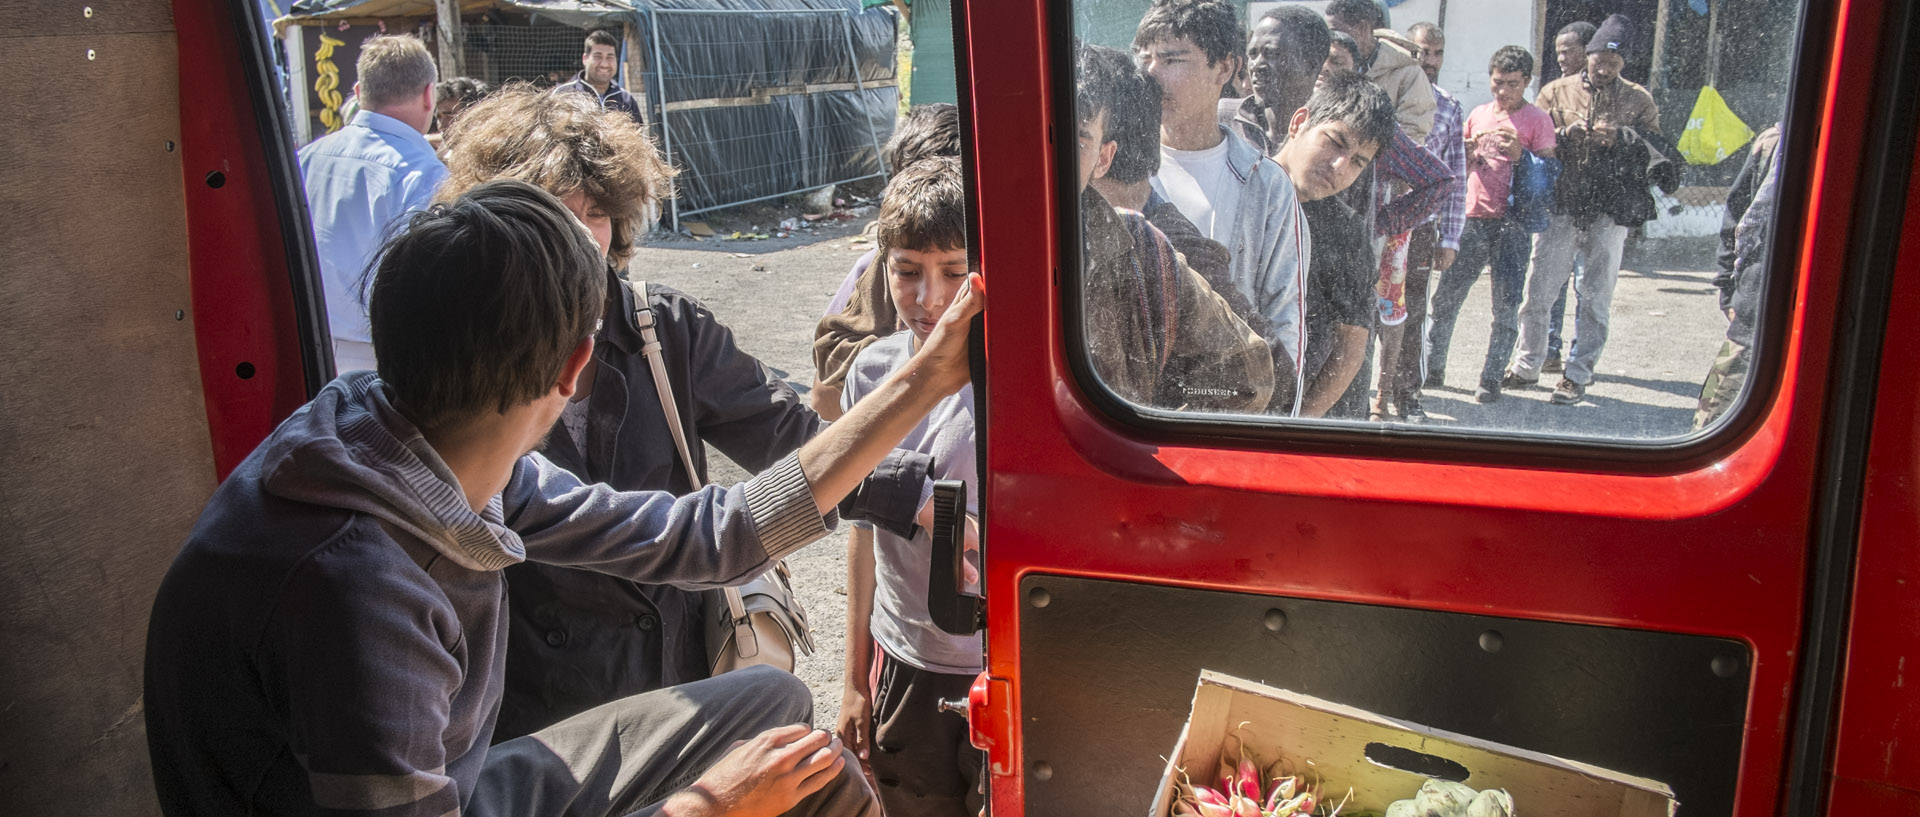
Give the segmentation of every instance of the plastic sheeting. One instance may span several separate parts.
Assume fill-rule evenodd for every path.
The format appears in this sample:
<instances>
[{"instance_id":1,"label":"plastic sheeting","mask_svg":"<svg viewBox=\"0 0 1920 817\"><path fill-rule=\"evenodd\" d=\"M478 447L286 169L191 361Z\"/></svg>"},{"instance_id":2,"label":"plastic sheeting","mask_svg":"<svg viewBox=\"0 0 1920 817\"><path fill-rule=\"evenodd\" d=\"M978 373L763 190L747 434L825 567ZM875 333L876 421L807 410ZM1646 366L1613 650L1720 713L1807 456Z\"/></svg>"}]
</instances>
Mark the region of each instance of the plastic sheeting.
<instances>
[{"instance_id":1,"label":"plastic sheeting","mask_svg":"<svg viewBox=\"0 0 1920 817\"><path fill-rule=\"evenodd\" d=\"M883 9L860 10L857 0L738 0L729 3L710 0L642 0L640 41L647 50L645 88L660 122L659 138L671 161L680 169L678 211L693 212L808 190L885 172L877 148L890 137L897 108L895 18Z\"/></svg>"},{"instance_id":2,"label":"plastic sheeting","mask_svg":"<svg viewBox=\"0 0 1920 817\"><path fill-rule=\"evenodd\" d=\"M833 183L872 176L882 171L872 143L883 144L891 136L899 89L889 86L865 90L779 96L762 105L678 111L670 115L672 161L684 171L676 180L681 212L690 212L819 188Z\"/></svg>"},{"instance_id":3,"label":"plastic sheeting","mask_svg":"<svg viewBox=\"0 0 1920 817\"><path fill-rule=\"evenodd\" d=\"M479 14L496 7L532 14L579 27L615 24L632 18L634 5L628 0L458 0L462 15ZM436 14L434 0L296 0L286 17L274 22L276 30L300 20L399 17L432 19Z\"/></svg>"}]
</instances>

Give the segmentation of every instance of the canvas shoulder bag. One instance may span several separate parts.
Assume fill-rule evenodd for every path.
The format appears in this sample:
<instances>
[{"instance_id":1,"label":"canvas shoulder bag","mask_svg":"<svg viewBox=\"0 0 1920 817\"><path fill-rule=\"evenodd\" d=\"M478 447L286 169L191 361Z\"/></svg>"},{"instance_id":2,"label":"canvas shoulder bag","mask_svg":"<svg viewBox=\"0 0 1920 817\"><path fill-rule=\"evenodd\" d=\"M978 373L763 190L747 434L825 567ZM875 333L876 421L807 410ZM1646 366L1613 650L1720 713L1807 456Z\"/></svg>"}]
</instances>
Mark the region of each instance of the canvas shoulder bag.
<instances>
[{"instance_id":1,"label":"canvas shoulder bag","mask_svg":"<svg viewBox=\"0 0 1920 817\"><path fill-rule=\"evenodd\" d=\"M703 591L702 606L705 617L704 637L711 674L715 675L752 665L769 665L793 673L797 654L812 654L814 647L805 610L792 591L789 568L782 559L768 571L740 586ZM643 354L648 361L668 425L682 463L696 488L705 484L695 467L664 362L644 281L632 281L630 285L635 293L635 318L643 340Z\"/></svg>"}]
</instances>

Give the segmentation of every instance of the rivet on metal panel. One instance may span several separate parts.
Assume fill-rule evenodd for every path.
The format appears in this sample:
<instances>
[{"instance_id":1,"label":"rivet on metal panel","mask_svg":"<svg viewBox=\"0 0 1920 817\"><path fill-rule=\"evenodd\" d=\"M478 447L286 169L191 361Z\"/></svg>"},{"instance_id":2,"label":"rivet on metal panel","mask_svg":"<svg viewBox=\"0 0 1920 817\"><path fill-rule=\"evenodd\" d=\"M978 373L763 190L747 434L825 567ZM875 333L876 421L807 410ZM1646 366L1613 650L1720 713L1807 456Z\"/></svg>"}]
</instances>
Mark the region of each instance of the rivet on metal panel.
<instances>
[{"instance_id":1,"label":"rivet on metal panel","mask_svg":"<svg viewBox=\"0 0 1920 817\"><path fill-rule=\"evenodd\" d=\"M226 180L223 172L219 171L210 171L205 178L206 184L211 188L217 189L223 187Z\"/></svg>"},{"instance_id":2,"label":"rivet on metal panel","mask_svg":"<svg viewBox=\"0 0 1920 817\"><path fill-rule=\"evenodd\" d=\"M1488 653L1498 653L1504 645L1504 638L1498 630L1488 630L1479 635L1478 642L1481 649Z\"/></svg>"},{"instance_id":3,"label":"rivet on metal panel","mask_svg":"<svg viewBox=\"0 0 1920 817\"><path fill-rule=\"evenodd\" d=\"M96 58L96 51L93 49L88 49L86 53L87 53L87 59L90 61L94 61Z\"/></svg>"},{"instance_id":4,"label":"rivet on metal panel","mask_svg":"<svg viewBox=\"0 0 1920 817\"><path fill-rule=\"evenodd\" d=\"M1048 606L1051 601L1050 593L1044 588L1036 587L1029 592L1029 603L1036 608L1043 608Z\"/></svg>"},{"instance_id":5,"label":"rivet on metal panel","mask_svg":"<svg viewBox=\"0 0 1920 817\"><path fill-rule=\"evenodd\" d=\"M1053 771L1049 763L1042 761L1034 763L1033 770L1033 775L1036 780L1043 781L1050 780L1053 775Z\"/></svg>"},{"instance_id":6,"label":"rivet on metal panel","mask_svg":"<svg viewBox=\"0 0 1920 817\"><path fill-rule=\"evenodd\" d=\"M165 146L165 150L170 153L175 151L176 147L176 143L172 140L167 140Z\"/></svg>"},{"instance_id":7,"label":"rivet on metal panel","mask_svg":"<svg viewBox=\"0 0 1920 817\"><path fill-rule=\"evenodd\" d=\"M1280 632L1285 628L1287 621L1284 611L1277 609L1269 609L1264 616L1264 623L1267 629L1276 632Z\"/></svg>"},{"instance_id":8,"label":"rivet on metal panel","mask_svg":"<svg viewBox=\"0 0 1920 817\"><path fill-rule=\"evenodd\" d=\"M241 379L250 379L254 377L256 373L256 368L251 362L241 362L236 367L236 375Z\"/></svg>"},{"instance_id":9,"label":"rivet on metal panel","mask_svg":"<svg viewBox=\"0 0 1920 817\"><path fill-rule=\"evenodd\" d=\"M185 315L184 310L176 310L176 314L175 317L176 321L183 321Z\"/></svg>"}]
</instances>

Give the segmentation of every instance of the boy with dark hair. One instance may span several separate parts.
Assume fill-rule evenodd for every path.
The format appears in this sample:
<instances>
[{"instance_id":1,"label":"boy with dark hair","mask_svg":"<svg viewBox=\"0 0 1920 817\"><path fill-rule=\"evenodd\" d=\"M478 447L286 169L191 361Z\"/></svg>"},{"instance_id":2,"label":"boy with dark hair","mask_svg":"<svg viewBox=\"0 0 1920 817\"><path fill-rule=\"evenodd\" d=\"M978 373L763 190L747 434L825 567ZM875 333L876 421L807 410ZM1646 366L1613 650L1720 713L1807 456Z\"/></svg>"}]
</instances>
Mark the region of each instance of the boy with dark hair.
<instances>
[{"instance_id":1,"label":"boy with dark hair","mask_svg":"<svg viewBox=\"0 0 1920 817\"><path fill-rule=\"evenodd\" d=\"M383 251L371 293L371 332L384 350L377 370L338 378L273 432L217 490L157 592L148 633L144 702L157 794L167 814L675 814L874 813L873 795L830 735L805 727L811 697L795 677L759 667L615 702L490 749L501 697L507 600L501 568L530 559L592 567L639 581L713 586L757 573L826 532L836 503L905 435L914 418L966 383L966 322L985 299L970 286L916 360L861 408L747 484L674 497L588 486L532 451L554 427L590 358L606 295L605 264L592 236L553 195L520 181L493 181L416 217Z\"/></svg>"},{"instance_id":2,"label":"boy with dark hair","mask_svg":"<svg viewBox=\"0 0 1920 817\"><path fill-rule=\"evenodd\" d=\"M1083 290L1086 338L1096 373L1121 396L1142 405L1217 411L1258 411L1266 408L1277 364L1266 343L1248 324L1264 320L1226 278L1226 248L1204 237L1174 207L1151 190L1148 180L1161 159L1156 138L1160 113L1157 87L1121 51L1083 44L1079 51L1076 95L1085 279Z\"/></svg>"},{"instance_id":3,"label":"boy with dark hair","mask_svg":"<svg viewBox=\"0 0 1920 817\"><path fill-rule=\"evenodd\" d=\"M1376 312L1373 295L1377 274L1367 222L1335 195L1349 188L1397 132L1391 100L1378 87L1355 73L1330 74L1307 103L1289 119L1288 138L1276 158L1298 189L1316 250L1307 290L1305 327L1307 338L1298 416L1323 417L1338 403L1360 370ZM1364 419L1364 400L1357 418Z\"/></svg>"},{"instance_id":4,"label":"boy with dark hair","mask_svg":"<svg viewBox=\"0 0 1920 817\"><path fill-rule=\"evenodd\" d=\"M1235 8L1221 0L1157 0L1142 19L1133 44L1142 68L1162 89L1161 167L1151 187L1174 204L1207 238L1225 244L1230 254L1228 277L1233 287L1265 320L1278 371L1297 372L1303 351L1302 302L1310 247L1292 185L1283 171L1252 144L1218 122L1219 90L1235 66L1230 56L1246 47Z\"/></svg>"},{"instance_id":5,"label":"boy with dark hair","mask_svg":"<svg viewBox=\"0 0 1920 817\"><path fill-rule=\"evenodd\" d=\"M570 81L555 87L554 93L580 93L590 95L604 109L621 111L631 117L636 124L645 125L637 102L628 91L617 83L619 39L603 28L590 32L584 42L584 49L581 58L582 70Z\"/></svg>"},{"instance_id":6,"label":"boy with dark hair","mask_svg":"<svg viewBox=\"0 0 1920 817\"><path fill-rule=\"evenodd\" d=\"M871 271L878 250L871 250L857 260L832 299L817 328L813 349L817 373L808 397L812 408L828 421L841 416L841 385L855 356L871 342L898 330L898 318L889 302L884 276ZM882 151L891 173L897 174L919 160L939 156L960 157L962 146L961 123L957 107L946 102L912 107Z\"/></svg>"},{"instance_id":7,"label":"boy with dark hair","mask_svg":"<svg viewBox=\"0 0 1920 817\"><path fill-rule=\"evenodd\" d=\"M965 721L937 709L941 700L964 699L983 665L981 636L948 634L933 623L928 605L931 542L924 528L907 537L859 525L850 536L848 546L848 613L844 683L837 732L855 754L869 762L887 815L973 815L980 811L984 754L970 745ZM892 374L907 368L968 284L966 190L958 158L933 157L910 164L888 183L875 224L879 261L875 266L886 282L891 304L908 330L877 340L857 354L845 379L844 406L853 410ZM970 385L938 402L908 433L901 446L933 457L935 479L958 479L968 484L968 514L978 513L972 394Z\"/></svg>"},{"instance_id":8,"label":"boy with dark hair","mask_svg":"<svg viewBox=\"0 0 1920 817\"><path fill-rule=\"evenodd\" d=\"M1488 63L1493 100L1472 110L1464 124L1464 137L1469 146L1466 221L1456 262L1444 273L1434 294L1427 383L1436 385L1444 376L1454 327L1467 294L1483 269L1491 268L1492 317L1488 347L1474 397L1481 404L1498 400L1506 388L1524 385L1505 371L1518 334L1516 318L1526 286L1532 236L1508 209L1515 164L1530 153L1543 159L1553 158L1557 142L1551 118L1525 99L1524 92L1531 79L1534 66L1532 55L1519 46L1508 45L1497 50Z\"/></svg>"}]
</instances>

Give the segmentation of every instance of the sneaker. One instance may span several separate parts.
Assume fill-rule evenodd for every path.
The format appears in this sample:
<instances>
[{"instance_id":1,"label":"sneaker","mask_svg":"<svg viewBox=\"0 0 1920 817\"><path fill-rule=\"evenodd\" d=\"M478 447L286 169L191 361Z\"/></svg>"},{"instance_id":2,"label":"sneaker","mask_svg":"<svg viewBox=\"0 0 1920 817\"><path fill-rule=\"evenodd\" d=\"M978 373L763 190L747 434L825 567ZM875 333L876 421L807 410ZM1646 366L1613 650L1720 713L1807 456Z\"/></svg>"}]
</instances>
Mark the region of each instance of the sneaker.
<instances>
[{"instance_id":1,"label":"sneaker","mask_svg":"<svg viewBox=\"0 0 1920 817\"><path fill-rule=\"evenodd\" d=\"M1537 386L1539 381L1537 377L1530 379L1523 378L1508 369L1504 374L1500 384L1502 389L1511 389Z\"/></svg>"},{"instance_id":2,"label":"sneaker","mask_svg":"<svg viewBox=\"0 0 1920 817\"><path fill-rule=\"evenodd\" d=\"M1399 402L1399 413L1401 421L1412 424L1424 424L1428 421L1428 417L1421 407L1417 397L1403 397Z\"/></svg>"},{"instance_id":3,"label":"sneaker","mask_svg":"<svg viewBox=\"0 0 1920 817\"><path fill-rule=\"evenodd\" d=\"M1486 404L1499 400L1502 395L1500 387L1489 387L1485 385L1477 386L1474 397L1477 403Z\"/></svg>"},{"instance_id":4,"label":"sneaker","mask_svg":"<svg viewBox=\"0 0 1920 817\"><path fill-rule=\"evenodd\" d=\"M1585 387L1566 378L1562 378L1555 388L1551 398L1551 402L1562 405L1571 405L1579 403L1584 397Z\"/></svg>"},{"instance_id":5,"label":"sneaker","mask_svg":"<svg viewBox=\"0 0 1920 817\"><path fill-rule=\"evenodd\" d=\"M1541 372L1545 374L1551 374L1564 373L1564 364L1562 359L1558 354L1554 354L1547 357L1541 368Z\"/></svg>"}]
</instances>

